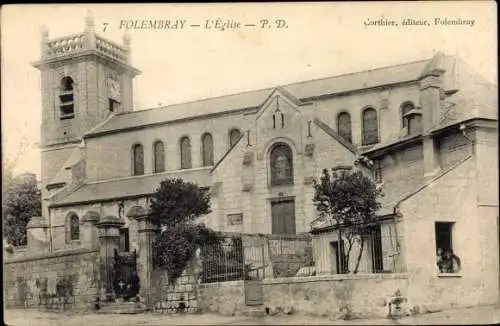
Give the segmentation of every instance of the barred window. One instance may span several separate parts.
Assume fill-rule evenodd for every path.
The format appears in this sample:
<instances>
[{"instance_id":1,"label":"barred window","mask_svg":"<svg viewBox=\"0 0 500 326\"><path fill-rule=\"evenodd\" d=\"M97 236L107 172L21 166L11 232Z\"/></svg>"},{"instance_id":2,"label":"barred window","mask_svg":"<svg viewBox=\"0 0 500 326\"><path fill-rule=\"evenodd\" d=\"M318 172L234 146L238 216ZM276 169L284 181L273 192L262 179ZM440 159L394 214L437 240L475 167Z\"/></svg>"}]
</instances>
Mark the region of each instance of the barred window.
<instances>
[{"instance_id":1,"label":"barred window","mask_svg":"<svg viewBox=\"0 0 500 326\"><path fill-rule=\"evenodd\" d=\"M293 155L291 150L289 146L285 144L277 144L272 150L270 155L271 185L278 185L293 184Z\"/></svg>"},{"instance_id":2,"label":"barred window","mask_svg":"<svg viewBox=\"0 0 500 326\"><path fill-rule=\"evenodd\" d=\"M133 175L143 175L144 173L144 152L143 147L141 144L137 144L133 146Z\"/></svg>"},{"instance_id":3,"label":"barred window","mask_svg":"<svg viewBox=\"0 0 500 326\"><path fill-rule=\"evenodd\" d=\"M165 161L164 146L163 142L159 141L156 141L154 145L154 172L156 173L165 171Z\"/></svg>"},{"instance_id":4,"label":"barred window","mask_svg":"<svg viewBox=\"0 0 500 326\"><path fill-rule=\"evenodd\" d=\"M371 108L368 108L363 111L362 124L363 122L362 129L362 135L363 133L362 142L363 145L369 145L374 144L378 142L378 127L377 114L375 109Z\"/></svg>"},{"instance_id":5,"label":"barred window","mask_svg":"<svg viewBox=\"0 0 500 326\"><path fill-rule=\"evenodd\" d=\"M352 143L351 119L350 114L346 112L343 112L338 115L337 120L337 126L338 134L343 138L348 141Z\"/></svg>"},{"instance_id":6,"label":"barred window","mask_svg":"<svg viewBox=\"0 0 500 326\"><path fill-rule=\"evenodd\" d=\"M213 139L211 134L209 133L205 133L202 137L202 152L203 166L209 166L214 164L214 156Z\"/></svg>"},{"instance_id":7,"label":"barred window","mask_svg":"<svg viewBox=\"0 0 500 326\"><path fill-rule=\"evenodd\" d=\"M181 169L188 169L192 167L191 158L191 147L190 140L188 137L184 137L180 139L180 144L181 164Z\"/></svg>"}]
</instances>

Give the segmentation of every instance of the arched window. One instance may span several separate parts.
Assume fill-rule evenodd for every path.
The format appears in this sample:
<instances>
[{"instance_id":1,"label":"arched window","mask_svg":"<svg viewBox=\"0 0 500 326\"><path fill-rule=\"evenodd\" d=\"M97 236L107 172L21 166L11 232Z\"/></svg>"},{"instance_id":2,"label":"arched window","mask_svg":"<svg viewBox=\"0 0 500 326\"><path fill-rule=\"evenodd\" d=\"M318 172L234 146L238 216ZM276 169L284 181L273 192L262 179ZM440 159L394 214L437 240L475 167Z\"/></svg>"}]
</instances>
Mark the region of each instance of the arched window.
<instances>
[{"instance_id":1,"label":"arched window","mask_svg":"<svg viewBox=\"0 0 500 326\"><path fill-rule=\"evenodd\" d=\"M143 146L139 144L137 144L133 146L133 175L140 175L144 174L144 153Z\"/></svg>"},{"instance_id":2,"label":"arched window","mask_svg":"<svg viewBox=\"0 0 500 326\"><path fill-rule=\"evenodd\" d=\"M369 145L374 144L378 142L378 127L377 114L375 109L371 108L368 108L363 111L362 122L362 145Z\"/></svg>"},{"instance_id":3,"label":"arched window","mask_svg":"<svg viewBox=\"0 0 500 326\"><path fill-rule=\"evenodd\" d=\"M191 148L190 139L187 137L183 137L180 141L180 145L181 165L181 169L188 169L192 167L191 162Z\"/></svg>"},{"instance_id":4,"label":"arched window","mask_svg":"<svg viewBox=\"0 0 500 326\"><path fill-rule=\"evenodd\" d=\"M154 143L154 172L156 173L165 171L165 161L164 146L163 142L159 141L158 141Z\"/></svg>"},{"instance_id":5,"label":"arched window","mask_svg":"<svg viewBox=\"0 0 500 326\"><path fill-rule=\"evenodd\" d=\"M350 142L352 142L351 120L350 114L346 112L343 112L338 115L337 120L337 127L338 133L341 137Z\"/></svg>"},{"instance_id":6,"label":"arched window","mask_svg":"<svg viewBox=\"0 0 500 326\"><path fill-rule=\"evenodd\" d=\"M237 142L241 137L241 132L237 129L232 129L229 134L229 138L230 148L232 148Z\"/></svg>"},{"instance_id":7,"label":"arched window","mask_svg":"<svg viewBox=\"0 0 500 326\"><path fill-rule=\"evenodd\" d=\"M414 104L411 102L404 102L401 106L401 111L402 127L403 129L407 127L408 125L408 117L405 116L407 113L414 109Z\"/></svg>"},{"instance_id":8,"label":"arched window","mask_svg":"<svg viewBox=\"0 0 500 326\"><path fill-rule=\"evenodd\" d=\"M69 239L73 241L74 240L79 240L80 238L80 232L79 223L79 219L77 215L71 215L69 219Z\"/></svg>"},{"instance_id":9,"label":"arched window","mask_svg":"<svg viewBox=\"0 0 500 326\"><path fill-rule=\"evenodd\" d=\"M293 184L293 155L291 150L289 146L285 144L279 144L274 146L274 147L271 151L270 157L271 185L280 185Z\"/></svg>"},{"instance_id":10,"label":"arched window","mask_svg":"<svg viewBox=\"0 0 500 326\"><path fill-rule=\"evenodd\" d=\"M74 102L73 85L74 83L72 77L67 76L62 78L60 88L59 100L60 114L60 119L69 119L74 117Z\"/></svg>"},{"instance_id":11,"label":"arched window","mask_svg":"<svg viewBox=\"0 0 500 326\"><path fill-rule=\"evenodd\" d=\"M214 158L213 139L211 135L212 134L206 133L202 136L202 154L203 166L209 166L214 164Z\"/></svg>"},{"instance_id":12,"label":"arched window","mask_svg":"<svg viewBox=\"0 0 500 326\"><path fill-rule=\"evenodd\" d=\"M73 86L74 82L72 78L68 76L67 76L63 78L62 77L61 84L61 90L64 91L71 91L73 90Z\"/></svg>"}]
</instances>

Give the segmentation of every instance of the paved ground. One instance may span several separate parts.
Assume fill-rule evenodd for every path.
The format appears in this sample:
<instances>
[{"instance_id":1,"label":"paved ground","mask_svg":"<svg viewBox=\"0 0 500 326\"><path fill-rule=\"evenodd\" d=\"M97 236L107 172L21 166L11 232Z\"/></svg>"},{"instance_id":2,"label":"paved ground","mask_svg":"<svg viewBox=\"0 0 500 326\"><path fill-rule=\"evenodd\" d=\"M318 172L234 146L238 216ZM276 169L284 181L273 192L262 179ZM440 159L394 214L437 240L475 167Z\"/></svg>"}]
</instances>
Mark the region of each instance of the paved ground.
<instances>
[{"instance_id":1,"label":"paved ground","mask_svg":"<svg viewBox=\"0 0 500 326\"><path fill-rule=\"evenodd\" d=\"M485 306L473 308L450 310L412 317L408 317L397 320L379 319L346 321L295 315L266 317L261 318L237 316L231 317L205 314L199 315L173 315L145 314L128 315L122 314L105 315L90 313L55 313L33 310L11 309L5 310L4 317L5 324L15 326L27 325L32 326L65 325L69 326L84 325L98 326L103 325L210 325L414 325L459 324L467 325L474 324L498 324L500 320L500 306Z\"/></svg>"}]
</instances>

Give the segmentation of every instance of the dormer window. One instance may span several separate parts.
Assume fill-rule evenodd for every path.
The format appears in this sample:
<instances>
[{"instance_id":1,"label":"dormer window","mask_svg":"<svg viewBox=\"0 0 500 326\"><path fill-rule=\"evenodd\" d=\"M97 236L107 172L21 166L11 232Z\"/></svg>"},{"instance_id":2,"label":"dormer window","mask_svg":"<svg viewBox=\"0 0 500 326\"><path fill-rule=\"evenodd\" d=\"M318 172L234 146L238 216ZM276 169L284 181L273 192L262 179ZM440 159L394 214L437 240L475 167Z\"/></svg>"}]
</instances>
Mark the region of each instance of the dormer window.
<instances>
[{"instance_id":1,"label":"dormer window","mask_svg":"<svg viewBox=\"0 0 500 326\"><path fill-rule=\"evenodd\" d=\"M61 81L59 96L60 118L61 120L66 119L72 119L74 116L74 82L72 78L66 75Z\"/></svg>"},{"instance_id":2,"label":"dormer window","mask_svg":"<svg viewBox=\"0 0 500 326\"><path fill-rule=\"evenodd\" d=\"M414 104L411 102L404 102L401 106L401 111L402 127L403 129L407 128L408 122L407 114L415 108Z\"/></svg>"},{"instance_id":3,"label":"dormer window","mask_svg":"<svg viewBox=\"0 0 500 326\"><path fill-rule=\"evenodd\" d=\"M403 129L406 129L406 135L413 135L418 134L422 132L421 119L421 110L414 106L413 102L406 102L401 105L402 121L402 125Z\"/></svg>"}]
</instances>

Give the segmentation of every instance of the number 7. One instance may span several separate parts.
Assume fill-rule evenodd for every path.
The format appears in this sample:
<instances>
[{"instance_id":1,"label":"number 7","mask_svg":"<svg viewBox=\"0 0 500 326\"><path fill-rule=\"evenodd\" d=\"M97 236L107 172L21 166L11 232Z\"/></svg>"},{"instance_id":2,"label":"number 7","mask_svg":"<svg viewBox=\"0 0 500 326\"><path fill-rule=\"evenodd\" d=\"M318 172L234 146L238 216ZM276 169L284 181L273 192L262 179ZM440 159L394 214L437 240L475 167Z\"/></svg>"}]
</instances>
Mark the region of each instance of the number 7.
<instances>
[{"instance_id":1,"label":"number 7","mask_svg":"<svg viewBox=\"0 0 500 326\"><path fill-rule=\"evenodd\" d=\"M103 31L104 32L105 32L107 27L109 24L110 23L103 23L104 26Z\"/></svg>"}]
</instances>

